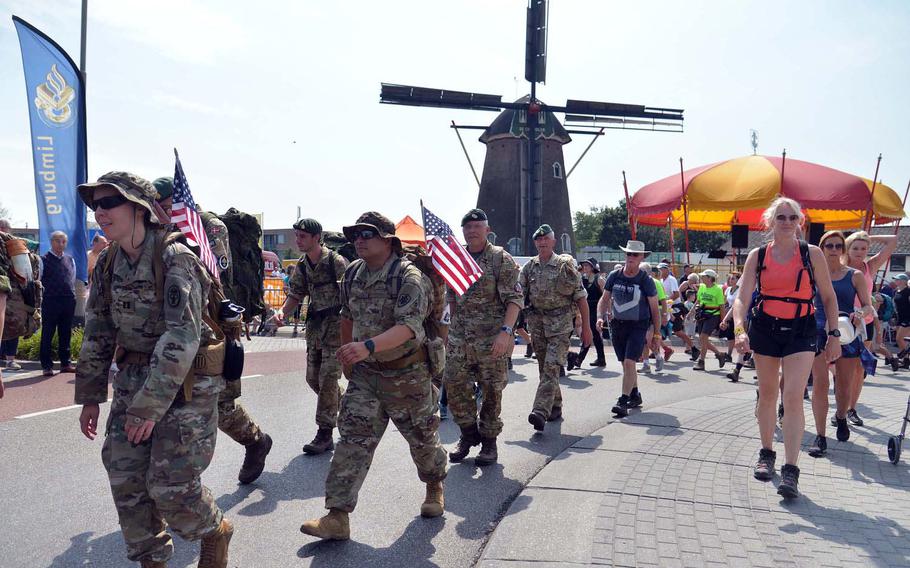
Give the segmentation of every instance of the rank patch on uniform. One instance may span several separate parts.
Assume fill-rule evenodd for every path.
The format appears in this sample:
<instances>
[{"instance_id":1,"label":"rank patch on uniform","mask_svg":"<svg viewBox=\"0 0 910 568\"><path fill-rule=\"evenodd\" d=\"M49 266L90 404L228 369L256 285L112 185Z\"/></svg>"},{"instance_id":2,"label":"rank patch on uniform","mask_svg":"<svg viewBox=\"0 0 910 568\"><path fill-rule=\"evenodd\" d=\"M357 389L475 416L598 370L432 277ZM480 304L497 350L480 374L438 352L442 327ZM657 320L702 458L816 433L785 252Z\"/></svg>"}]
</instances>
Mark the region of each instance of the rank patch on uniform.
<instances>
[{"instance_id":1,"label":"rank patch on uniform","mask_svg":"<svg viewBox=\"0 0 910 568\"><path fill-rule=\"evenodd\" d=\"M180 288L176 284L172 284L168 289L166 295L168 305L173 308L177 308L180 304L182 295Z\"/></svg>"},{"instance_id":2,"label":"rank patch on uniform","mask_svg":"<svg viewBox=\"0 0 910 568\"><path fill-rule=\"evenodd\" d=\"M411 299L411 297L407 294L403 294L399 296L398 305L398 307L403 307L410 303Z\"/></svg>"},{"instance_id":3,"label":"rank patch on uniform","mask_svg":"<svg viewBox=\"0 0 910 568\"><path fill-rule=\"evenodd\" d=\"M523 291L521 284L518 282L516 282L515 287L515 292L520 293L524 292Z\"/></svg>"},{"instance_id":4,"label":"rank patch on uniform","mask_svg":"<svg viewBox=\"0 0 910 568\"><path fill-rule=\"evenodd\" d=\"M226 270L228 267L228 260L226 255L223 255L219 257L218 261L218 265L221 270Z\"/></svg>"}]
</instances>

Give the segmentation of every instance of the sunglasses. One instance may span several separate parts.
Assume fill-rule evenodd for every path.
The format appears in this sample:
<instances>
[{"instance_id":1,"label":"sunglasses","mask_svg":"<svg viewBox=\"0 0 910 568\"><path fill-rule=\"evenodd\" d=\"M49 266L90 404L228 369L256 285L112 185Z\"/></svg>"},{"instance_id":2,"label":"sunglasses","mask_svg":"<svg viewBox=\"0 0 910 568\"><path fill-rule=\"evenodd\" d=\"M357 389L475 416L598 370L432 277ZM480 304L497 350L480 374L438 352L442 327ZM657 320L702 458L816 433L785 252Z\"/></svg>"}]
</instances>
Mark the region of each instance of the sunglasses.
<instances>
[{"instance_id":1,"label":"sunglasses","mask_svg":"<svg viewBox=\"0 0 910 568\"><path fill-rule=\"evenodd\" d=\"M370 229L359 229L352 231L351 237L353 241L360 239L369 240L375 238L379 236L377 231Z\"/></svg>"},{"instance_id":2,"label":"sunglasses","mask_svg":"<svg viewBox=\"0 0 910 568\"><path fill-rule=\"evenodd\" d=\"M626 252L626 256L629 257L635 258L643 255L643 253Z\"/></svg>"},{"instance_id":3,"label":"sunglasses","mask_svg":"<svg viewBox=\"0 0 910 568\"><path fill-rule=\"evenodd\" d=\"M842 243L825 243L823 248L830 250L843 250L844 248L844 244Z\"/></svg>"},{"instance_id":4,"label":"sunglasses","mask_svg":"<svg viewBox=\"0 0 910 568\"><path fill-rule=\"evenodd\" d=\"M110 210L120 206L128 202L130 200L120 194L105 197L95 200L91 203L90 208L92 211L96 211L100 208L106 210Z\"/></svg>"},{"instance_id":5,"label":"sunglasses","mask_svg":"<svg viewBox=\"0 0 910 568\"><path fill-rule=\"evenodd\" d=\"M795 215L789 215L789 216L782 214L780 214L776 216L776 220L781 222L785 221L796 222L799 218L799 216L794 214Z\"/></svg>"}]
</instances>

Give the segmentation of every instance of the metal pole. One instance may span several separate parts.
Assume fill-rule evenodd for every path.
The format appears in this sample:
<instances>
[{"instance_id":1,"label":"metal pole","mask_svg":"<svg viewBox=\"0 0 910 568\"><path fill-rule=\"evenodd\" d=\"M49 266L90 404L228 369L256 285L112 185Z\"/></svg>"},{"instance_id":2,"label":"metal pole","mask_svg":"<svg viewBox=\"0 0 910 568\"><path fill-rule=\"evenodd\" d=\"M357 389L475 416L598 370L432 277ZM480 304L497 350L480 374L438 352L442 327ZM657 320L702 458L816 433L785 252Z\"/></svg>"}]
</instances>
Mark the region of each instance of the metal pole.
<instances>
[{"instance_id":1,"label":"metal pole","mask_svg":"<svg viewBox=\"0 0 910 568\"><path fill-rule=\"evenodd\" d=\"M80 68L83 78L83 82L85 82L86 74L86 55L87 33L87 6L88 0L82 0L81 19L81 36L80 59Z\"/></svg>"},{"instance_id":2,"label":"metal pole","mask_svg":"<svg viewBox=\"0 0 910 568\"><path fill-rule=\"evenodd\" d=\"M581 155L565 176L567 180L568 178L593 145L599 138L604 132L605 128L603 126L598 133L594 137L585 149Z\"/></svg>"},{"instance_id":3,"label":"metal pole","mask_svg":"<svg viewBox=\"0 0 910 568\"><path fill-rule=\"evenodd\" d=\"M475 169L461 137L458 127L453 120L451 123L454 130L455 131L462 149L469 164L470 168L479 188L481 183L476 173Z\"/></svg>"},{"instance_id":4,"label":"metal pole","mask_svg":"<svg viewBox=\"0 0 910 568\"><path fill-rule=\"evenodd\" d=\"M671 257L671 269L675 267L675 251L674 242L673 227L672 222L673 212L671 211L668 215L669 246Z\"/></svg>"},{"instance_id":5,"label":"metal pole","mask_svg":"<svg viewBox=\"0 0 910 568\"><path fill-rule=\"evenodd\" d=\"M875 191L877 184L877 179L879 171L880 163L882 159L882 154L878 155L873 183L870 194L870 205L866 215L866 220L863 227L868 231L870 230L873 220L874 198Z\"/></svg>"},{"instance_id":6,"label":"metal pole","mask_svg":"<svg viewBox=\"0 0 910 568\"><path fill-rule=\"evenodd\" d=\"M782 155L781 175L779 196L785 196L784 189L784 177L786 158L786 149L784 149Z\"/></svg>"},{"instance_id":7,"label":"metal pole","mask_svg":"<svg viewBox=\"0 0 910 568\"><path fill-rule=\"evenodd\" d=\"M623 186L625 195L628 221L630 228L630 232L633 240L637 240L636 231L636 225L634 222L634 218L632 214L631 205L627 184L625 171L622 172L623 178Z\"/></svg>"},{"instance_id":8,"label":"metal pole","mask_svg":"<svg viewBox=\"0 0 910 568\"><path fill-rule=\"evenodd\" d=\"M687 194L687 188L684 175L683 164L683 158L679 157L680 167L680 171L682 187L682 201L684 216L684 232L685 236L686 258L687 264L691 264L690 255L688 219Z\"/></svg>"}]
</instances>

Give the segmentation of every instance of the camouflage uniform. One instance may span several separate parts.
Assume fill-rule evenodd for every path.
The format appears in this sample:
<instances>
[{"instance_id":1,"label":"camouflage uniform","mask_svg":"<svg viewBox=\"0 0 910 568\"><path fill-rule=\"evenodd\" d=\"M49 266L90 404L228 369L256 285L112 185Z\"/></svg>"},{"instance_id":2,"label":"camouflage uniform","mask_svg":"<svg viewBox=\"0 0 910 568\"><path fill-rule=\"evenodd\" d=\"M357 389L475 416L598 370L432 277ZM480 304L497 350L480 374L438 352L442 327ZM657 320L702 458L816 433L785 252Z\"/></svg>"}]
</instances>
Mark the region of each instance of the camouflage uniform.
<instances>
[{"instance_id":1,"label":"camouflage uniform","mask_svg":"<svg viewBox=\"0 0 910 568\"><path fill-rule=\"evenodd\" d=\"M341 438L336 447L326 482L326 508L349 512L354 511L359 490L370 467L373 455L390 419L408 443L420 480L429 483L445 479L447 458L438 437L437 392L431 381L427 363L423 360L397 370L382 370L382 365L404 358L424 348L426 334L423 326L432 292L430 280L415 266L403 261L397 266L401 284L397 297L390 297L388 273L397 258L394 252L384 266L372 273L362 261L355 261L348 270L353 271L349 293L342 288L342 318L353 321L353 341L365 341L397 325L406 325L415 336L394 349L372 355L362 362L354 365L348 376L348 386L342 400L338 424Z\"/></svg>"},{"instance_id":2,"label":"camouflage uniform","mask_svg":"<svg viewBox=\"0 0 910 568\"><path fill-rule=\"evenodd\" d=\"M339 308L341 303L338 282L342 279L348 263L344 257L321 245L321 256L316 265L312 265L306 255L302 256L289 282L289 297L300 303L307 294L310 299L306 327L307 359L306 382L317 395L315 421L319 429L334 429L337 422L341 392L338 384L341 374L341 366L336 357L336 351L341 345Z\"/></svg>"},{"instance_id":3,"label":"camouflage uniform","mask_svg":"<svg viewBox=\"0 0 910 568\"><path fill-rule=\"evenodd\" d=\"M164 250L164 297L157 300L153 264L156 240L163 237L150 231L134 267L120 250L111 266L110 305L104 301L103 278L94 278L88 301L85 337L76 372L75 400L76 404L104 404L108 395L108 376L116 346L135 354L148 354L148 362L125 362L113 379L113 396L102 453L130 560L168 561L174 549L166 527L187 540L198 540L217 531L223 516L210 491L201 483L200 476L210 463L216 440L217 398L224 386L223 377L196 375L190 401L185 399L181 389L199 347L216 342L211 331L202 319L211 280L194 254L184 244L172 243ZM135 446L126 440L126 421L146 418L156 423L150 439ZM111 249L106 249L99 258L99 267L104 267Z\"/></svg>"},{"instance_id":4,"label":"camouflage uniform","mask_svg":"<svg viewBox=\"0 0 910 568\"><path fill-rule=\"evenodd\" d=\"M586 298L587 294L582 285L581 276L572 257L554 253L548 262L542 264L538 255L534 257L521 269L520 284L529 301L527 316L528 331L531 336L534 350L537 354L540 376L540 381L535 398L533 411L548 418L553 408L563 406L558 380L561 367L565 365L571 334L573 330L573 305L576 300Z\"/></svg>"},{"instance_id":5,"label":"camouflage uniform","mask_svg":"<svg viewBox=\"0 0 910 568\"><path fill-rule=\"evenodd\" d=\"M253 445L262 438L263 434L259 426L252 418L246 410L237 400L241 395L241 380L225 382L225 389L218 396L218 428L235 441L245 446ZM227 227L215 214L207 212L202 214L203 226L211 248L220 270L219 276L222 283L230 283L232 278L232 266L228 232Z\"/></svg>"},{"instance_id":6,"label":"camouflage uniform","mask_svg":"<svg viewBox=\"0 0 910 568\"><path fill-rule=\"evenodd\" d=\"M482 387L483 399L479 419L479 432L483 438L496 438L502 431L503 423L500 419L502 392L507 383L507 364L510 353L494 358L492 354L493 342L501 330L507 306L512 303L521 308L524 302L519 282L519 269L513 258L500 247L496 247L488 242L476 260L483 271L481 278L469 288L465 294L459 296L449 289L446 302L453 306L451 313L451 324L448 337L445 377L449 407L456 423L463 428L476 424L478 418L473 386L476 381Z\"/></svg>"}]
</instances>

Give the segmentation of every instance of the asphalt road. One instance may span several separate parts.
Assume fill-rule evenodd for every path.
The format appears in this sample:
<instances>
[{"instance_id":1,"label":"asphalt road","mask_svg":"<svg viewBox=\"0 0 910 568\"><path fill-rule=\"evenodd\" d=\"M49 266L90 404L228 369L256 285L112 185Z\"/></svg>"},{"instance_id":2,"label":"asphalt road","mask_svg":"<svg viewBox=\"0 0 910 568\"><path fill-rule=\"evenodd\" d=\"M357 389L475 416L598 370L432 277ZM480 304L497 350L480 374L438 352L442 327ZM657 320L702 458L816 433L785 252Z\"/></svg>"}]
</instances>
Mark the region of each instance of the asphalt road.
<instances>
[{"instance_id":1,"label":"asphalt road","mask_svg":"<svg viewBox=\"0 0 910 568\"><path fill-rule=\"evenodd\" d=\"M235 478L243 457L243 448L221 435L214 460L203 479L236 527L230 550L230 566L246 567L330 566L473 567L494 527L521 490L544 465L563 450L611 421L610 408L619 393L619 364L609 355L606 369L574 371L562 380L565 420L548 424L545 433L537 435L527 421L537 383L536 362L518 356L503 402L504 431L499 440L499 464L480 469L470 460L451 466L446 483L446 515L429 521L418 516L424 492L404 441L391 424L378 449L351 520L352 538L349 542L320 542L299 532L300 522L323 514L323 488L331 454L314 457L302 456L301 448L316 432L312 417L315 398L304 382L301 350L256 355L261 376L245 379L242 401L275 442L262 476L254 485L240 486ZM4 533L0 543L0 565L5 567L74 566L115 567L129 566L100 457L101 439L89 443L77 430L78 409L72 408L25 418L0 417L0 515ZM678 353L663 374L640 379L645 408L719 392L753 388L751 371L739 385L729 383L710 358L707 372L686 380L673 373L685 355ZM198 545L175 538L176 552L170 567L196 566ZM71 405L72 385L60 378L46 398L61 401L60 406ZM439 431L448 449L457 441L458 428L448 419ZM8 396L0 405L11 404Z\"/></svg>"}]
</instances>

